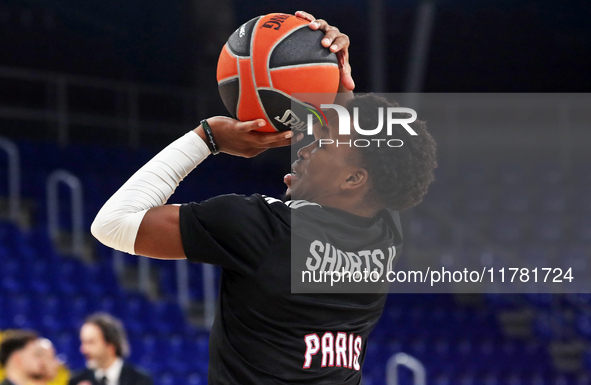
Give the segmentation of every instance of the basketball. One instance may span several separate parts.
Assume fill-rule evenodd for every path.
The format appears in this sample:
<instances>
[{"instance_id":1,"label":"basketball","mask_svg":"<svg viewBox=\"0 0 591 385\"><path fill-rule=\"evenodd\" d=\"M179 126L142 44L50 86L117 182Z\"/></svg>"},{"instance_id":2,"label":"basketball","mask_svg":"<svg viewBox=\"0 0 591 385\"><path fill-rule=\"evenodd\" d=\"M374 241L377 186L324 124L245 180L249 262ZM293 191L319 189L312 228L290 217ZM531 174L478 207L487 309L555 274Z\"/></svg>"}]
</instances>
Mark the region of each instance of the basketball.
<instances>
[{"instance_id":1,"label":"basketball","mask_svg":"<svg viewBox=\"0 0 591 385\"><path fill-rule=\"evenodd\" d=\"M243 121L264 118L268 123L259 131L285 131L290 129L306 131L306 116L311 107L316 110L320 109L320 104L333 102L339 86L339 73L337 55L321 45L321 41L324 36L324 32L311 30L308 22L290 14L275 13L251 19L236 30L223 47L218 61L217 72L218 89L225 106L234 118ZM293 94L312 94L295 99ZM313 113L313 119L320 115Z\"/></svg>"}]
</instances>

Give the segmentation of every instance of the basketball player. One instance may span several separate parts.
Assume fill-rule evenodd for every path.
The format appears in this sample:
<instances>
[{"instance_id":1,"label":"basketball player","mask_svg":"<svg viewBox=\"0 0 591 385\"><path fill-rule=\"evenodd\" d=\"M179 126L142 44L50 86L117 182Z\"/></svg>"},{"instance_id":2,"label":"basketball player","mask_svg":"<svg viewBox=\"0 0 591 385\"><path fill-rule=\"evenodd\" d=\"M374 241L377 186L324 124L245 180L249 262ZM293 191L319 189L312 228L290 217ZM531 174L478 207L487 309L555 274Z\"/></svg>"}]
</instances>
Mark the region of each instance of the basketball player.
<instances>
[{"instance_id":1,"label":"basketball player","mask_svg":"<svg viewBox=\"0 0 591 385\"><path fill-rule=\"evenodd\" d=\"M326 255L337 250L360 255L366 250L400 249L402 240L397 211L419 204L433 178L432 171L435 166L435 145L422 122L412 123L417 135L405 141L404 146L396 150L383 146L365 150L354 147L329 145L319 146L319 140L339 140L338 118L325 127L314 126L314 142L300 149L292 172L284 177L287 188L286 201L260 196L222 195L202 202L179 205L164 205L183 178L216 150L237 156L252 157L270 148L289 145L303 136L290 132L262 133L253 131L266 123L261 119L245 122L222 117L213 117L171 144L135 173L103 206L92 225L92 234L106 245L129 253L162 259L188 259L193 262L216 264L223 268L215 320L210 337L209 384L360 384L368 337L383 311L386 294L292 294L290 271L292 258L308 258L314 244L327 250ZM313 21L309 27L327 33L323 45L338 53L341 70L341 91L348 91L351 98L346 108L391 105L385 100L372 95L353 98L350 91L354 86L348 62L349 39L335 28L300 11L297 16ZM360 117L362 127L377 127L377 115ZM292 214L309 220L302 229L292 229ZM307 255L292 255L291 242L303 245ZM207 137L208 125L214 140Z\"/></svg>"}]
</instances>

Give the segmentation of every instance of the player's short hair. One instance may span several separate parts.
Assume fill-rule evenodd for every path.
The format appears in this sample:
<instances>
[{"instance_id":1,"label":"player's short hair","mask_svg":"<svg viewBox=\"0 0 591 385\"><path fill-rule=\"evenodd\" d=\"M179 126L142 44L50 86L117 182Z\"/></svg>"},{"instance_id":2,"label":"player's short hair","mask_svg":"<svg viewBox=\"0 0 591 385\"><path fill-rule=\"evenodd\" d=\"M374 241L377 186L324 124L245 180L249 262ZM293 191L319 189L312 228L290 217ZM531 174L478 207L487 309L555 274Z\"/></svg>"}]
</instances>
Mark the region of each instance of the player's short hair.
<instances>
[{"instance_id":1,"label":"player's short hair","mask_svg":"<svg viewBox=\"0 0 591 385\"><path fill-rule=\"evenodd\" d=\"M13 354L18 351L25 348L30 342L36 341L39 337L36 332L28 330L8 330L2 334L2 340L0 343L0 366L5 367L8 361Z\"/></svg>"},{"instance_id":2,"label":"player's short hair","mask_svg":"<svg viewBox=\"0 0 591 385\"><path fill-rule=\"evenodd\" d=\"M85 319L85 323L96 325L102 332L105 342L114 346L117 357L123 358L128 357L130 353L130 349L125 330L121 321L108 313L99 312L90 315Z\"/></svg>"},{"instance_id":3,"label":"player's short hair","mask_svg":"<svg viewBox=\"0 0 591 385\"><path fill-rule=\"evenodd\" d=\"M372 185L369 198L370 203L401 211L417 205L427 191L429 184L434 180L433 171L437 166L436 155L436 143L432 137L427 131L425 122L417 120L409 125L418 135L413 137L400 125L392 125L392 136L387 136L386 121L384 117L384 126L380 133L370 139L385 139L380 146L357 147L361 164L368 172ZM378 108L383 107L384 115L388 107L398 107L399 105L375 94L367 94L356 96L348 102L347 109L353 119L353 107L359 107L359 126L364 129L375 129L378 125ZM384 144L390 139L400 139L405 143L400 147L392 148ZM393 116L400 119L407 118L408 114L399 113ZM361 139L360 135L353 130L356 139Z\"/></svg>"}]
</instances>

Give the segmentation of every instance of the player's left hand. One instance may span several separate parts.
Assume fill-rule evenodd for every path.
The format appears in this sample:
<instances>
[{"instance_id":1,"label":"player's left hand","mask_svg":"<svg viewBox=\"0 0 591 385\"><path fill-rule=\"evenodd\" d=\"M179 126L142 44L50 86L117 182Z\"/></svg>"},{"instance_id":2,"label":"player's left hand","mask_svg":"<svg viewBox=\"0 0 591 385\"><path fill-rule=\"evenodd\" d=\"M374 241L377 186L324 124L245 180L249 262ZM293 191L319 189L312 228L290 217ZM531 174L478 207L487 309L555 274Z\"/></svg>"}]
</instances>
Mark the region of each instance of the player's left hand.
<instances>
[{"instance_id":1,"label":"player's left hand","mask_svg":"<svg viewBox=\"0 0 591 385\"><path fill-rule=\"evenodd\" d=\"M330 47L330 51L336 53L339 63L340 76L341 84L340 82L339 92L350 92L355 88L355 84L351 75L351 67L349 63L349 53L348 49L350 44L350 38L345 34L340 32L338 28L330 25L324 19L317 19L312 15L303 11L296 11L295 16L310 22L309 27L313 30L319 30L325 33L325 36L320 43L326 48Z\"/></svg>"},{"instance_id":2,"label":"player's left hand","mask_svg":"<svg viewBox=\"0 0 591 385\"><path fill-rule=\"evenodd\" d=\"M250 121L240 121L227 117L218 116L207 119L216 143L220 151L228 154L250 158L258 155L268 149L277 147L288 146L297 141L303 139L303 134L291 131L275 132L262 132L256 131L268 123L263 119L258 119ZM194 130L204 141L208 140L201 126L201 125Z\"/></svg>"}]
</instances>

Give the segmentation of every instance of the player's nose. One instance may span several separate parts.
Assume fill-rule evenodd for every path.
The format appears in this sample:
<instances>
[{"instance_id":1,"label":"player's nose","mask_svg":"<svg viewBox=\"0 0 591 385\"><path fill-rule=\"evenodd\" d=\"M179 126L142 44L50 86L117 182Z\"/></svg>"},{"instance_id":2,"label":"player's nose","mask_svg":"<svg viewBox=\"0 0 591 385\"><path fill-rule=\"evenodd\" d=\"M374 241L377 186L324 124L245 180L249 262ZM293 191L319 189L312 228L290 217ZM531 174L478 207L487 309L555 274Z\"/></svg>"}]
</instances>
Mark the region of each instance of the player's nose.
<instances>
[{"instance_id":1,"label":"player's nose","mask_svg":"<svg viewBox=\"0 0 591 385\"><path fill-rule=\"evenodd\" d=\"M306 146L301 147L297 152L298 158L304 160L304 159L308 159L312 150L317 147L317 141L315 141Z\"/></svg>"}]
</instances>

